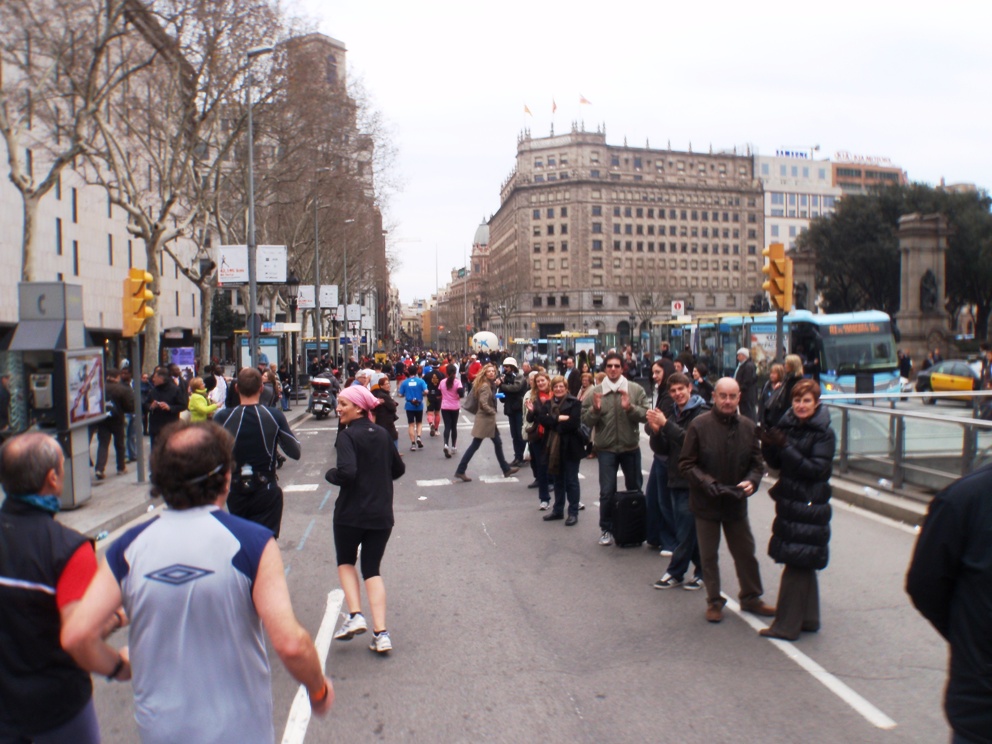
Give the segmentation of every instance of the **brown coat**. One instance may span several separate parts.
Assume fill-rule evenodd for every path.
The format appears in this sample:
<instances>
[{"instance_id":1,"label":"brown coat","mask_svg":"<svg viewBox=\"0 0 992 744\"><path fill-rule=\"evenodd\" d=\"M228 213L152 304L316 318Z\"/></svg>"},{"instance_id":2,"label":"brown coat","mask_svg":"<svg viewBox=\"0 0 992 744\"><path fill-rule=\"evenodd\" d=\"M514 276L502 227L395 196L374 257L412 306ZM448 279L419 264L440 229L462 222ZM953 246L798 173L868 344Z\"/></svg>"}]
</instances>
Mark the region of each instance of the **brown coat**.
<instances>
[{"instance_id":1,"label":"brown coat","mask_svg":"<svg viewBox=\"0 0 992 744\"><path fill-rule=\"evenodd\" d=\"M718 411L712 410L695 418L688 426L678 465L679 470L689 483L690 494L689 505L691 512L698 518L717 521L736 521L747 517L747 499L728 494L711 495L708 491L713 483L732 487L745 480L751 481L756 491L764 472L764 465L754 422L736 413L728 417L720 415Z\"/></svg>"},{"instance_id":2,"label":"brown coat","mask_svg":"<svg viewBox=\"0 0 992 744\"><path fill-rule=\"evenodd\" d=\"M496 423L496 402L494 389L492 384L486 384L478 388L477 396L479 406L473 423L472 438L494 438L497 430Z\"/></svg>"}]
</instances>

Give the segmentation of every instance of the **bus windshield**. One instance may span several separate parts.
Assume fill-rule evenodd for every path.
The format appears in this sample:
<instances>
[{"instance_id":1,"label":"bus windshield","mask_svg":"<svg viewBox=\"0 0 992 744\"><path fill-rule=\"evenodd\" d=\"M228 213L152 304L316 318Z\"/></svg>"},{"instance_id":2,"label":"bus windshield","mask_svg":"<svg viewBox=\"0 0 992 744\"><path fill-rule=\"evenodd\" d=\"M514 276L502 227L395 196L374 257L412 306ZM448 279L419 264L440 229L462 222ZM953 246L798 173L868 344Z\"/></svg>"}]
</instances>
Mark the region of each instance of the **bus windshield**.
<instances>
[{"instance_id":1,"label":"bus windshield","mask_svg":"<svg viewBox=\"0 0 992 744\"><path fill-rule=\"evenodd\" d=\"M898 364L889 322L872 321L868 322L823 325L818 328L821 337L823 353L822 369L833 370L840 374L862 370L882 371L896 369Z\"/></svg>"}]
</instances>

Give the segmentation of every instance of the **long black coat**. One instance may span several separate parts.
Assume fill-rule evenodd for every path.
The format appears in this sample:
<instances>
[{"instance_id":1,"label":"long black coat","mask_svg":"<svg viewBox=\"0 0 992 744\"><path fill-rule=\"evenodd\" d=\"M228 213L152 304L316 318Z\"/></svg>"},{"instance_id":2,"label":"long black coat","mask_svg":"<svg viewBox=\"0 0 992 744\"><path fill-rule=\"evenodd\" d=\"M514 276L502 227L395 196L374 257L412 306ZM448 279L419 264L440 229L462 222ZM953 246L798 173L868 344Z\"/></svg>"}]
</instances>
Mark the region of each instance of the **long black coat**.
<instances>
[{"instance_id":1,"label":"long black coat","mask_svg":"<svg viewBox=\"0 0 992 744\"><path fill-rule=\"evenodd\" d=\"M561 440L560 445L560 457L562 461L568 460L577 461L585 457L585 446L579 431L581 421L582 403L569 393L562 401L559 407L560 415L566 415L570 418L564 422L551 414L551 408L554 398L535 406L535 417L538 423L544 427L546 431L556 430Z\"/></svg>"},{"instance_id":2,"label":"long black coat","mask_svg":"<svg viewBox=\"0 0 992 744\"><path fill-rule=\"evenodd\" d=\"M777 428L784 432L788 442L782 447L763 445L763 455L769 465L781 471L779 481L768 491L776 503L776 514L767 553L778 563L805 569L822 569L828 564L831 514L831 487L829 482L836 445L836 437L830 426L830 416L826 407L820 406L807 421L799 421L790 408L781 418Z\"/></svg>"}]
</instances>

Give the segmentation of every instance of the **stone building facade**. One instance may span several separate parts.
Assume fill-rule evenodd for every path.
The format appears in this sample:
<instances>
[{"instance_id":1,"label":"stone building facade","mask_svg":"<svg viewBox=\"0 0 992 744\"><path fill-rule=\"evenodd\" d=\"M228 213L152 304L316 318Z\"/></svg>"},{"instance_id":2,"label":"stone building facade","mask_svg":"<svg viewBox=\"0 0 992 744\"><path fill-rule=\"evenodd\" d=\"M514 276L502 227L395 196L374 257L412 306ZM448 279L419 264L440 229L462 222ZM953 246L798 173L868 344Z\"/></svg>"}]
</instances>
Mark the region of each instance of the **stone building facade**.
<instances>
[{"instance_id":1,"label":"stone building facade","mask_svg":"<svg viewBox=\"0 0 992 744\"><path fill-rule=\"evenodd\" d=\"M755 294L760 292L764 219L761 183L755 173L752 153L680 151L608 144L605 131L589 132L575 125L568 134L538 138L525 131L518 139L516 166L501 188L501 205L491 219L486 291L491 329L504 338L543 338L561 332L597 332L603 346L650 343L652 324L671 317L671 302L680 300L696 314L747 310Z\"/></svg>"}]
</instances>

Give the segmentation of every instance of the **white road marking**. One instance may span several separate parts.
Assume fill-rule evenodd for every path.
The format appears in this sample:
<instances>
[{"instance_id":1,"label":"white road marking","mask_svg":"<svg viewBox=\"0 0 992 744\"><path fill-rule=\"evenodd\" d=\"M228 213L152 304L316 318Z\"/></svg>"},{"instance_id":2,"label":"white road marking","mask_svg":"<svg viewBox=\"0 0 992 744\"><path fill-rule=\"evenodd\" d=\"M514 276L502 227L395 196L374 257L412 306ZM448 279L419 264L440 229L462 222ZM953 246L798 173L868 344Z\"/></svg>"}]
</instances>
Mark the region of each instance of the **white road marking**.
<instances>
[{"instance_id":1,"label":"white road marking","mask_svg":"<svg viewBox=\"0 0 992 744\"><path fill-rule=\"evenodd\" d=\"M288 485L282 488L283 493L302 492L310 492L315 491L319 488L319 484L295 484L293 485Z\"/></svg>"},{"instance_id":2,"label":"white road marking","mask_svg":"<svg viewBox=\"0 0 992 744\"><path fill-rule=\"evenodd\" d=\"M306 434L322 432L335 432L339 431L338 427L316 427L314 428L300 429L293 433L299 433Z\"/></svg>"},{"instance_id":3,"label":"white road marking","mask_svg":"<svg viewBox=\"0 0 992 744\"><path fill-rule=\"evenodd\" d=\"M282 739L282 744L301 744L304 740L311 717L311 711L308 694L304 686L300 685L291 707ZM325 667L334 628L344 600L343 589L334 589L328 593L324 616L315 639L315 647L321 662L321 668Z\"/></svg>"},{"instance_id":4,"label":"white road marking","mask_svg":"<svg viewBox=\"0 0 992 744\"><path fill-rule=\"evenodd\" d=\"M418 500L427 500L427 497L425 496L422 496L418 497Z\"/></svg>"},{"instance_id":5,"label":"white road marking","mask_svg":"<svg viewBox=\"0 0 992 744\"><path fill-rule=\"evenodd\" d=\"M486 535L494 546L496 546L495 540L492 537L488 531L486 524L483 521L482 526L483 530Z\"/></svg>"},{"instance_id":6,"label":"white road marking","mask_svg":"<svg viewBox=\"0 0 992 744\"><path fill-rule=\"evenodd\" d=\"M478 477L481 482L489 484L504 482L507 483L517 483L521 482L517 477L513 476L509 477L486 475L483 475Z\"/></svg>"},{"instance_id":7,"label":"white road marking","mask_svg":"<svg viewBox=\"0 0 992 744\"><path fill-rule=\"evenodd\" d=\"M797 649L794 643L775 639L768 639L788 657L853 709L875 727L888 730L896 727L897 723L872 704L809 657ZM757 631L767 627L764 623L751 613L743 612L738 603L724 594L727 601L726 606Z\"/></svg>"},{"instance_id":8,"label":"white road marking","mask_svg":"<svg viewBox=\"0 0 992 744\"><path fill-rule=\"evenodd\" d=\"M328 489L318 509L320 512L324 507L328 501L331 495L332 491L331 489Z\"/></svg>"},{"instance_id":9,"label":"white road marking","mask_svg":"<svg viewBox=\"0 0 992 744\"><path fill-rule=\"evenodd\" d=\"M420 487L433 487L451 485L453 481L450 479L426 479L422 480L417 480L416 485Z\"/></svg>"},{"instance_id":10,"label":"white road marking","mask_svg":"<svg viewBox=\"0 0 992 744\"><path fill-rule=\"evenodd\" d=\"M315 524L315 519L311 519L296 549L298 551L302 551L304 547L305 543L309 536Z\"/></svg>"}]
</instances>

